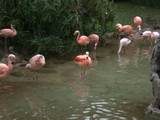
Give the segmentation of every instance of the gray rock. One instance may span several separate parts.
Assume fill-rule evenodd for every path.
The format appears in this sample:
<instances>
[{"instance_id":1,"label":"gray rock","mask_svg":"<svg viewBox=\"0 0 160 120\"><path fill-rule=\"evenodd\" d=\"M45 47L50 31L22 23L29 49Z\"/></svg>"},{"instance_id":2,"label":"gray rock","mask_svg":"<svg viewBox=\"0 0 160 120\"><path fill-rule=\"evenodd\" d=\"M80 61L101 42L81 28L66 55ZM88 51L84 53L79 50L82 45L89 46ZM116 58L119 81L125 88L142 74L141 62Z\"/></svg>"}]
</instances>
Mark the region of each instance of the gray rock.
<instances>
[{"instance_id":1,"label":"gray rock","mask_svg":"<svg viewBox=\"0 0 160 120\"><path fill-rule=\"evenodd\" d=\"M152 103L150 104L146 113L154 116L159 116L160 118L160 41L157 41L157 42L153 50L151 61L150 64L151 62L151 73L150 75L151 79L150 79L152 83L153 97Z\"/></svg>"}]
</instances>

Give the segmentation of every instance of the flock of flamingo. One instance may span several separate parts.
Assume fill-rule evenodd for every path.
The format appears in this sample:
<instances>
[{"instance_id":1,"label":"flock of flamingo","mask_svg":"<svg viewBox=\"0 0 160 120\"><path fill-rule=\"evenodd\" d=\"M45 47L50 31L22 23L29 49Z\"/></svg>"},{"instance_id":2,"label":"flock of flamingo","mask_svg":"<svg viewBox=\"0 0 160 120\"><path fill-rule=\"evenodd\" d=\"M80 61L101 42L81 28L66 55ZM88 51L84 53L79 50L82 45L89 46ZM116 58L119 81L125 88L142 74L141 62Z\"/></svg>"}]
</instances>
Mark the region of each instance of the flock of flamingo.
<instances>
[{"instance_id":1,"label":"flock of flamingo","mask_svg":"<svg viewBox=\"0 0 160 120\"><path fill-rule=\"evenodd\" d=\"M11 25L11 29L4 29L0 30L0 37L6 38L5 39L5 55L8 56L8 67L6 64L2 63L0 63L0 80L6 77L11 73L13 66L12 64L14 63L16 59L15 55L11 54L7 55L8 52L7 47L7 38L15 36L17 33L18 32L14 29L13 25ZM133 29L131 25L126 25L122 26L119 22L117 25L116 23L116 28L119 29L120 32L122 32L128 36L128 37L130 36L132 37L131 41L129 38L122 38L120 41L118 53L119 55L123 47L128 46L135 38L134 34L132 34ZM74 35L78 34L76 40L79 45L83 45L85 46L89 44L94 44L94 50L96 50L97 45L99 41L99 36L96 34L92 34L88 36L82 35L81 37L80 35L80 31L76 30L74 34ZM37 70L41 68L45 65L45 58L43 55L39 54L37 54L30 59L28 64L26 64L26 70L29 68L33 70ZM155 44L157 39L160 36L158 32L144 31L141 35L141 27L142 19L138 16L136 16L133 20L133 21L137 26L137 28L142 37L146 37L150 39L155 41ZM91 65L92 61L90 57L89 58L89 53L87 50L86 54L82 55L78 55L75 59L74 62L80 66L78 67L84 68L84 74L85 72L85 68L87 68Z\"/></svg>"}]
</instances>

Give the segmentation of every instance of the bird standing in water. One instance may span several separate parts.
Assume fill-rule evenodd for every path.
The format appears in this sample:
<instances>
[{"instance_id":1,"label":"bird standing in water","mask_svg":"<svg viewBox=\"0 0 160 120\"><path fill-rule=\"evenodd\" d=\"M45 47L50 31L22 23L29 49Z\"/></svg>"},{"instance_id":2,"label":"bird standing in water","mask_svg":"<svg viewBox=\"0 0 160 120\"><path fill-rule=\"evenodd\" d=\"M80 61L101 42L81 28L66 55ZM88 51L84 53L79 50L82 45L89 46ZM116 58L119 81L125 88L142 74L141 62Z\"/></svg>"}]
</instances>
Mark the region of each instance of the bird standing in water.
<instances>
[{"instance_id":1,"label":"bird standing in water","mask_svg":"<svg viewBox=\"0 0 160 120\"><path fill-rule=\"evenodd\" d=\"M141 27L142 19L138 16L136 16L133 20L134 23L136 24L139 31L140 32L141 31Z\"/></svg>"},{"instance_id":2,"label":"bird standing in water","mask_svg":"<svg viewBox=\"0 0 160 120\"><path fill-rule=\"evenodd\" d=\"M130 44L132 40L130 40L127 38L122 38L120 41L118 53L119 55L123 47L126 47ZM125 52L125 48L124 49Z\"/></svg>"},{"instance_id":3,"label":"bird standing in water","mask_svg":"<svg viewBox=\"0 0 160 120\"><path fill-rule=\"evenodd\" d=\"M91 65L92 61L90 57L89 56L89 52L85 52L87 53L84 55L78 55L74 61L76 65L77 64L80 66L78 67L84 68L84 75L85 73L85 69L89 67Z\"/></svg>"},{"instance_id":4,"label":"bird standing in water","mask_svg":"<svg viewBox=\"0 0 160 120\"><path fill-rule=\"evenodd\" d=\"M8 37L12 37L16 35L17 33L17 32L14 28L12 24L11 25L11 29L4 29L0 30L0 37L6 38L5 39L5 55L6 57L8 53L7 44L7 39Z\"/></svg>"},{"instance_id":5,"label":"bird standing in water","mask_svg":"<svg viewBox=\"0 0 160 120\"><path fill-rule=\"evenodd\" d=\"M90 39L90 42L95 44L94 49L95 51L97 46L97 45L99 41L99 36L96 34L92 34L87 37Z\"/></svg>"},{"instance_id":6,"label":"bird standing in water","mask_svg":"<svg viewBox=\"0 0 160 120\"><path fill-rule=\"evenodd\" d=\"M134 34L132 34L132 29L133 31L132 26L128 25L124 25L126 26L122 26L119 30L120 32L124 32L124 33L129 35L133 38L131 39L134 39Z\"/></svg>"},{"instance_id":7,"label":"bird standing in water","mask_svg":"<svg viewBox=\"0 0 160 120\"><path fill-rule=\"evenodd\" d=\"M81 37L80 35L80 31L76 30L74 34L74 35L78 34L77 39L76 39L78 44L80 45L84 45L85 46L89 44L90 44L91 41L90 40L87 36L82 35Z\"/></svg>"},{"instance_id":8,"label":"bird standing in water","mask_svg":"<svg viewBox=\"0 0 160 120\"><path fill-rule=\"evenodd\" d=\"M155 41L155 44L157 42L157 38L160 36L159 32L152 32L151 35L151 39Z\"/></svg>"},{"instance_id":9,"label":"bird standing in water","mask_svg":"<svg viewBox=\"0 0 160 120\"><path fill-rule=\"evenodd\" d=\"M142 37L144 37L150 39L151 46L152 46L152 42L151 37L152 32L150 31L144 31L141 36Z\"/></svg>"},{"instance_id":10,"label":"bird standing in water","mask_svg":"<svg viewBox=\"0 0 160 120\"><path fill-rule=\"evenodd\" d=\"M8 66L5 64L4 63L0 63L0 80L1 80L6 77L11 73L13 66L12 64L14 63L16 59L15 55L11 54L8 56Z\"/></svg>"},{"instance_id":11,"label":"bird standing in water","mask_svg":"<svg viewBox=\"0 0 160 120\"><path fill-rule=\"evenodd\" d=\"M118 23L117 22L116 26L118 29L122 28L122 24Z\"/></svg>"},{"instance_id":12,"label":"bird standing in water","mask_svg":"<svg viewBox=\"0 0 160 120\"><path fill-rule=\"evenodd\" d=\"M29 62L26 66L26 70L29 68L33 70L38 70L44 66L45 64L45 57L43 56L44 55L38 54L34 56L29 60ZM38 75L37 76L36 74L35 79L38 80ZM33 78L34 80L34 77Z\"/></svg>"}]
</instances>

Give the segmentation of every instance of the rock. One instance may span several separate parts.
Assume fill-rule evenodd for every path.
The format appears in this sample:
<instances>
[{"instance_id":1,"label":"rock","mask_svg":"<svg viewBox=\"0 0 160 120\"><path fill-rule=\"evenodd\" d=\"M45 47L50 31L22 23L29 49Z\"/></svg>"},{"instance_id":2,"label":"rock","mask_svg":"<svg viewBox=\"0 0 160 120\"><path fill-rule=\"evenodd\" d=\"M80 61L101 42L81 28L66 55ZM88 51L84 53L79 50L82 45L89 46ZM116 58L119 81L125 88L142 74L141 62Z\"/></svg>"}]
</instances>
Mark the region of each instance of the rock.
<instances>
[{"instance_id":1,"label":"rock","mask_svg":"<svg viewBox=\"0 0 160 120\"><path fill-rule=\"evenodd\" d=\"M150 78L152 79L150 79L152 83L153 93L153 98L152 102L149 106L147 112L147 114L151 114L155 116L156 114L156 116L160 116L160 41L157 41L157 42L153 50L151 61L150 64L151 62L151 71Z\"/></svg>"}]
</instances>

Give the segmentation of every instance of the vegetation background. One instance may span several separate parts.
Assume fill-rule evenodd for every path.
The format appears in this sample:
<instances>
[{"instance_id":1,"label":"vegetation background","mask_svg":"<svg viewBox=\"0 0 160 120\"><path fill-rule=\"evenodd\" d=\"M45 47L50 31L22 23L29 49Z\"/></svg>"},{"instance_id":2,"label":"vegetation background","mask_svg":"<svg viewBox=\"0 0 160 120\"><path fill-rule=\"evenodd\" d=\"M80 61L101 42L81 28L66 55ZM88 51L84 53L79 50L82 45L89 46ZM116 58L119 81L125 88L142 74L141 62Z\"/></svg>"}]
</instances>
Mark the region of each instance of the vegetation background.
<instances>
[{"instance_id":1,"label":"vegetation background","mask_svg":"<svg viewBox=\"0 0 160 120\"><path fill-rule=\"evenodd\" d=\"M132 3L150 7L158 8L160 4L160 0L154 0L154 2L151 0L113 0L115 1L109 0L78 0L0 0L0 29L6 28L10 28L10 24L14 24L18 34L14 38L9 38L8 43L9 46L13 46L15 51L22 55L29 56L39 53L43 54L46 56L53 55L57 55L64 56L70 54L74 52L78 52L81 50L81 46L76 43L76 37L72 34L74 34L75 30L80 30L81 34L88 35L92 33L97 33L100 37L100 41L99 45L101 45L106 41L102 37L105 32L111 32L115 31L115 25L117 22L123 24L129 24L133 23L132 20L134 16L140 15L145 18L146 17L150 17L153 19L155 18L153 12L150 8L143 10L138 6L133 6ZM128 2L132 4L130 4L123 2Z\"/></svg>"},{"instance_id":2,"label":"vegetation background","mask_svg":"<svg viewBox=\"0 0 160 120\"><path fill-rule=\"evenodd\" d=\"M114 3L107 0L49 0L0 0L0 29L9 28L10 24L14 24L18 34L14 37L8 40L10 46L14 46L14 50L19 53L28 55L32 55L38 53L46 55L57 54L62 56L76 52L80 50L80 46L76 43L76 39L74 35L75 30L79 30L83 34L88 35L92 33L96 33L101 34L105 33L107 31L111 30L113 23L115 14L115 10Z\"/></svg>"}]
</instances>

